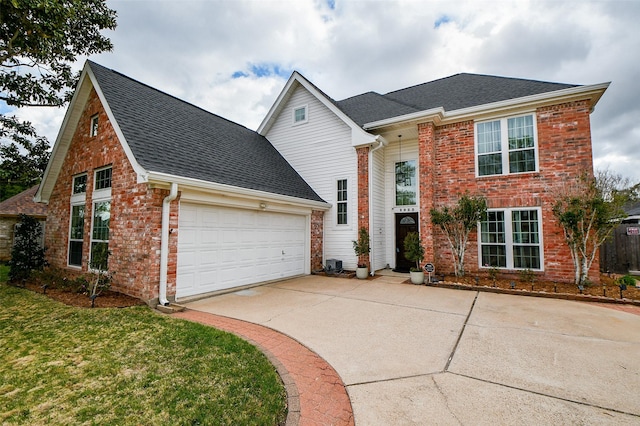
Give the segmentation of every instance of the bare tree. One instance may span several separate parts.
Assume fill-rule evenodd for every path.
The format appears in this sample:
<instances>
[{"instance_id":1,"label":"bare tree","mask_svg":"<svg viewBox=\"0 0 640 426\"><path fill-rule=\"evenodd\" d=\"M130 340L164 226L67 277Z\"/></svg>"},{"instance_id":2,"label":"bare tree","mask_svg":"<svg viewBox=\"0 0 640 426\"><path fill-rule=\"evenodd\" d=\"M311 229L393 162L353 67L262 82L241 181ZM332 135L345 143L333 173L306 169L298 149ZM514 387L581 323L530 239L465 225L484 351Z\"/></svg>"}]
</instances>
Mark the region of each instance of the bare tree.
<instances>
[{"instance_id":1,"label":"bare tree","mask_svg":"<svg viewBox=\"0 0 640 426\"><path fill-rule=\"evenodd\" d=\"M633 192L629 179L606 170L596 171L595 176L584 174L557 190L554 199L553 212L563 229L565 240L570 250L575 272L574 281L576 285L584 285L588 280L588 272L596 256L598 249L620 223L624 217L623 207Z\"/></svg>"},{"instance_id":2,"label":"bare tree","mask_svg":"<svg viewBox=\"0 0 640 426\"><path fill-rule=\"evenodd\" d=\"M464 276L465 272L464 263L466 248L470 232L476 227L478 223L485 214L487 209L486 199L481 196L470 196L467 194L460 196L456 206L450 208L446 206L440 209L430 209L431 219L432 223L438 226L443 230L452 250L454 265L454 271L456 276Z\"/></svg>"}]
</instances>

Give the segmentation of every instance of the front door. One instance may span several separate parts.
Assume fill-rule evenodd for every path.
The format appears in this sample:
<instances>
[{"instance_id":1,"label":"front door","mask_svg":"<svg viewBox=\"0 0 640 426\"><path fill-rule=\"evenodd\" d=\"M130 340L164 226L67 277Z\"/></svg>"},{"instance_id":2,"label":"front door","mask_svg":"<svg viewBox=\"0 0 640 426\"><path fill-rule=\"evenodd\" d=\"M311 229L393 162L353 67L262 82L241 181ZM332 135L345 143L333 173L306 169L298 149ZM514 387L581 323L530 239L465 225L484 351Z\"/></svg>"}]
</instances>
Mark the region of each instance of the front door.
<instances>
[{"instance_id":1,"label":"front door","mask_svg":"<svg viewBox=\"0 0 640 426\"><path fill-rule=\"evenodd\" d=\"M415 266L413 262L407 260L404 254L404 240L407 234L411 232L418 232L418 213L397 213L395 216L396 251L396 267L393 271L400 272L409 272L410 267Z\"/></svg>"}]
</instances>

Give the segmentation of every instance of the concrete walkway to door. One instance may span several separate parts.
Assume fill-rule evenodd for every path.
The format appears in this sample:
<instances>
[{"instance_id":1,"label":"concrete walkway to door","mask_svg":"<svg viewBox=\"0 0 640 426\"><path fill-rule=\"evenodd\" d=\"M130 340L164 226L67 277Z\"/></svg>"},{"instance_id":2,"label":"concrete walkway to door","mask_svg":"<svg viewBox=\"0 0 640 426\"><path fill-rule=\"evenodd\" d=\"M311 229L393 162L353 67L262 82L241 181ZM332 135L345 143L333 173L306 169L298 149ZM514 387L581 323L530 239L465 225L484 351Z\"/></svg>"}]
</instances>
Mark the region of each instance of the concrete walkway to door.
<instances>
[{"instance_id":1,"label":"concrete walkway to door","mask_svg":"<svg viewBox=\"0 0 640 426\"><path fill-rule=\"evenodd\" d=\"M326 360L339 374L347 388L357 425L482 424L640 424L640 316L586 303L445 289L404 284L397 277L381 277L372 281L306 276L192 302L185 305L191 309L239 319L271 328L294 338Z\"/></svg>"}]
</instances>

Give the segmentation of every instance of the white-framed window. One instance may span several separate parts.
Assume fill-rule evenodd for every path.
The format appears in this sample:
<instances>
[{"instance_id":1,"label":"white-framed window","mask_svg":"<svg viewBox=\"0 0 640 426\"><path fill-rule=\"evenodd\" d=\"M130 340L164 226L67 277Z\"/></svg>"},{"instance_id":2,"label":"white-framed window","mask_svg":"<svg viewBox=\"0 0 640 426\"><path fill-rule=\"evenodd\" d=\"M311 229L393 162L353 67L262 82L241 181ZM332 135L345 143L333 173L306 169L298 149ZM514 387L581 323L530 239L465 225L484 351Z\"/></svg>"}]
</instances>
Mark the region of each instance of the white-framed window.
<instances>
[{"instance_id":1,"label":"white-framed window","mask_svg":"<svg viewBox=\"0 0 640 426\"><path fill-rule=\"evenodd\" d=\"M87 174L84 173L73 176L72 180L69 233L68 262L68 266L81 267L82 265L83 244L84 234L85 205L87 185Z\"/></svg>"},{"instance_id":2,"label":"white-framed window","mask_svg":"<svg viewBox=\"0 0 640 426\"><path fill-rule=\"evenodd\" d=\"M337 201L336 205L337 209L337 225L344 225L348 224L348 183L347 179L338 179L337 182Z\"/></svg>"},{"instance_id":3,"label":"white-framed window","mask_svg":"<svg viewBox=\"0 0 640 426\"><path fill-rule=\"evenodd\" d=\"M109 166L95 170L92 197L92 213L91 221L89 266L94 265L98 255L103 252L108 252L111 204L112 167ZM85 218L86 210L87 174L83 173L73 177L70 212L68 266L82 267ZM106 270L106 257L104 263L98 266Z\"/></svg>"},{"instance_id":4,"label":"white-framed window","mask_svg":"<svg viewBox=\"0 0 640 426\"><path fill-rule=\"evenodd\" d=\"M395 163L395 188L396 198L395 202L396 206L417 205L417 190L416 167L416 160L399 161Z\"/></svg>"},{"instance_id":5,"label":"white-framed window","mask_svg":"<svg viewBox=\"0 0 640 426\"><path fill-rule=\"evenodd\" d=\"M112 166L95 170L94 181L92 219L90 241L90 265L96 269L107 269L107 257L109 244L111 205ZM97 257L104 255L104 257Z\"/></svg>"},{"instance_id":6,"label":"white-framed window","mask_svg":"<svg viewBox=\"0 0 640 426\"><path fill-rule=\"evenodd\" d=\"M543 270L542 221L541 208L510 208L508 209L494 209L488 210L486 216L480 223L480 233L479 256L481 267L496 267L510 269L524 269Z\"/></svg>"},{"instance_id":7,"label":"white-framed window","mask_svg":"<svg viewBox=\"0 0 640 426\"><path fill-rule=\"evenodd\" d=\"M73 177L72 193L73 197L79 194L85 194L86 192L87 178L87 173L79 175Z\"/></svg>"},{"instance_id":8,"label":"white-framed window","mask_svg":"<svg viewBox=\"0 0 640 426\"><path fill-rule=\"evenodd\" d=\"M98 116L97 114L91 117L90 126L90 136L93 137L97 135L98 133Z\"/></svg>"},{"instance_id":9,"label":"white-framed window","mask_svg":"<svg viewBox=\"0 0 640 426\"><path fill-rule=\"evenodd\" d=\"M477 176L505 175L538 171L538 154L537 131L535 113L524 115L475 123L475 143Z\"/></svg>"},{"instance_id":10,"label":"white-framed window","mask_svg":"<svg viewBox=\"0 0 640 426\"><path fill-rule=\"evenodd\" d=\"M306 123L308 120L308 110L307 105L302 105L304 106L294 107L293 110L293 123L294 125Z\"/></svg>"},{"instance_id":11,"label":"white-framed window","mask_svg":"<svg viewBox=\"0 0 640 426\"><path fill-rule=\"evenodd\" d=\"M107 266L109 241L111 206L111 200L103 200L93 203L92 233L91 234L91 260L90 265L96 269L106 270ZM97 257L104 255L104 257Z\"/></svg>"},{"instance_id":12,"label":"white-framed window","mask_svg":"<svg viewBox=\"0 0 640 426\"><path fill-rule=\"evenodd\" d=\"M71 206L70 230L69 237L68 266L82 267L82 261L84 230L85 204L76 204Z\"/></svg>"},{"instance_id":13,"label":"white-framed window","mask_svg":"<svg viewBox=\"0 0 640 426\"><path fill-rule=\"evenodd\" d=\"M110 167L100 169L96 170L95 174L94 185L94 190L97 191L108 189L109 191L111 187L112 168Z\"/></svg>"}]
</instances>

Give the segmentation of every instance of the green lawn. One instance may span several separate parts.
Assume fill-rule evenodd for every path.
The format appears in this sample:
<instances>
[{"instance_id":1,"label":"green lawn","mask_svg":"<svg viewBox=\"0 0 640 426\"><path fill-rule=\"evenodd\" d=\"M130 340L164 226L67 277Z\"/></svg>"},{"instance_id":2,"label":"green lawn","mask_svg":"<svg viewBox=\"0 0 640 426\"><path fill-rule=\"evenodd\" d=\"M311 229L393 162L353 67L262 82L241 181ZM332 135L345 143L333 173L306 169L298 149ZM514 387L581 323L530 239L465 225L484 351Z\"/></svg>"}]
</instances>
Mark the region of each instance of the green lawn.
<instances>
[{"instance_id":1,"label":"green lawn","mask_svg":"<svg viewBox=\"0 0 640 426\"><path fill-rule=\"evenodd\" d=\"M145 307L118 309L84 309L68 307L29 291L0 284L0 424L83 424L154 425L245 424L274 425L283 422L286 416L285 391L273 367L262 353L244 341L230 334L197 324L162 316Z\"/></svg>"}]
</instances>

